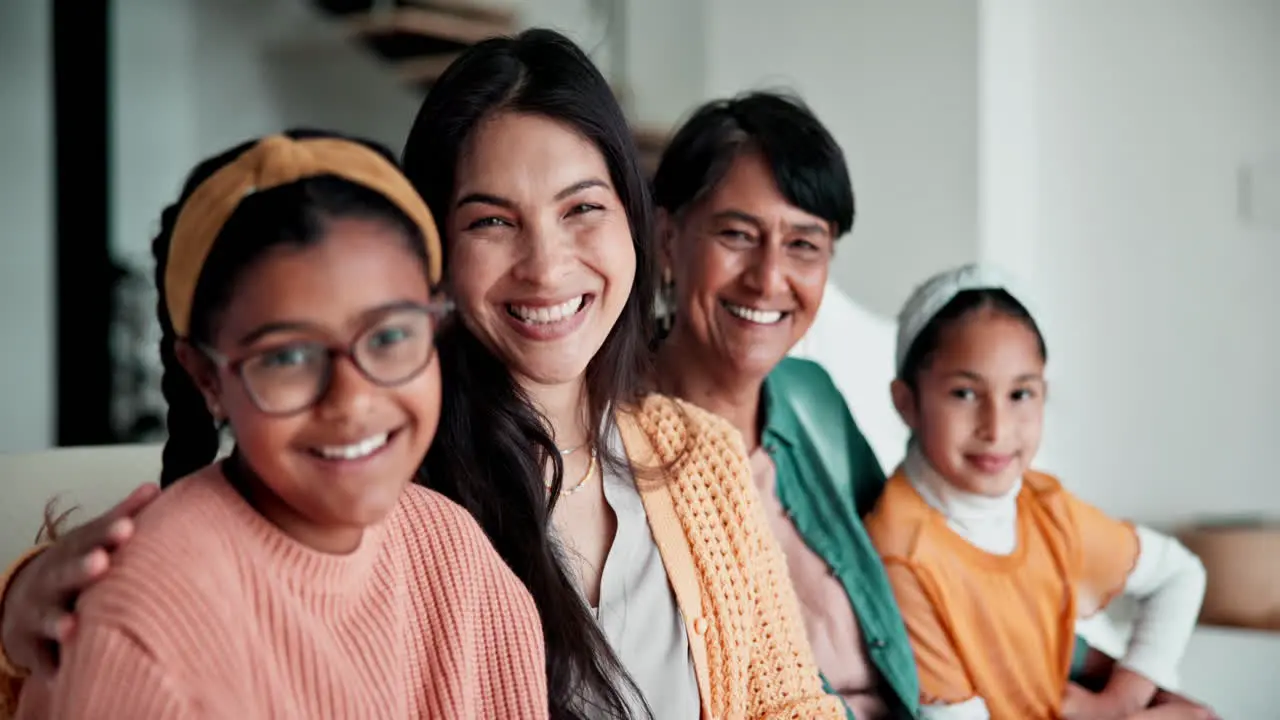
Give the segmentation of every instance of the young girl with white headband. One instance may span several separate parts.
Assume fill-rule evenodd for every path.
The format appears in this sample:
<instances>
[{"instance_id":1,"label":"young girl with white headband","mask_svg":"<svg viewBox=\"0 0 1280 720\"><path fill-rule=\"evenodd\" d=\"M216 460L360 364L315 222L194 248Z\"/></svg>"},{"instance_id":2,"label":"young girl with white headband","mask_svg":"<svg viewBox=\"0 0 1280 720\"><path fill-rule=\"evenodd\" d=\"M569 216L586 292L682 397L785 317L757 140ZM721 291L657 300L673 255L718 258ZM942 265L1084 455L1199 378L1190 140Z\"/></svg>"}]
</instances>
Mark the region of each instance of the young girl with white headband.
<instances>
[{"instance_id":1,"label":"young girl with white headband","mask_svg":"<svg viewBox=\"0 0 1280 720\"><path fill-rule=\"evenodd\" d=\"M22 690L17 718L544 718L548 715L542 634L534 602L468 512L412 481L435 434L441 407L441 377L433 337L447 307L437 291L441 275L440 239L428 209L384 150L345 138L300 132L249 142L195 168L178 203L164 212L155 248L169 431L160 483L169 488L139 516L131 542L111 554L112 571L77 600L76 626L53 679L29 678ZM231 458L215 463L220 428L227 424L237 443Z\"/></svg>"},{"instance_id":2,"label":"young girl with white headband","mask_svg":"<svg viewBox=\"0 0 1280 720\"><path fill-rule=\"evenodd\" d=\"M1175 687L1177 667L1198 617L1206 576L1198 559L1173 539L1148 528L1113 519L1069 493L1055 478L1030 469L1040 443L1047 385L1045 379L1046 345L1036 322L999 273L985 266L969 265L934 276L915 291L900 314L893 401L913 435L906 456L865 524L885 563L912 642L919 670L924 717L930 720L1037 720L1053 718L1198 718L1208 711L1188 704L1147 709L1159 687ZM1127 650L1105 688L1096 694L1068 682L1077 620L1098 612L1120 593L1138 597L1141 609Z\"/></svg>"}]
</instances>

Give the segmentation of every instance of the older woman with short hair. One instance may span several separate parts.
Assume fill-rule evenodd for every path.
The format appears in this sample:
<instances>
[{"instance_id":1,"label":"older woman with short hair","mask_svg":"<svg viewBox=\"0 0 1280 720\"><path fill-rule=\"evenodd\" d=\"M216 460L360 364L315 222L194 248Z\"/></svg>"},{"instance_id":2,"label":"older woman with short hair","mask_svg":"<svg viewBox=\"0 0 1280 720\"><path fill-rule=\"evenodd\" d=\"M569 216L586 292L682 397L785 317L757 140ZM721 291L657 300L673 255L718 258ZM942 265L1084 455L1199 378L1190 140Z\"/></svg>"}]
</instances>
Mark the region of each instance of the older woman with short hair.
<instances>
[{"instance_id":1,"label":"older woman with short hair","mask_svg":"<svg viewBox=\"0 0 1280 720\"><path fill-rule=\"evenodd\" d=\"M823 296L837 242L853 227L855 204L849 173L837 142L801 100L783 94L756 92L704 104L677 132L663 156L654 181L666 334L658 349L658 386L663 393L681 397L727 418L742 434L772 528L787 557L789 574L799 596L809 639L830 691L839 695L857 720L919 717L920 693L912 649L883 566L860 521L880 497L886 475L831 377L818 363L786 356L812 325ZM1108 674L1108 661L1078 640L1072 674ZM1165 701L1190 702L1167 693Z\"/></svg>"}]
</instances>

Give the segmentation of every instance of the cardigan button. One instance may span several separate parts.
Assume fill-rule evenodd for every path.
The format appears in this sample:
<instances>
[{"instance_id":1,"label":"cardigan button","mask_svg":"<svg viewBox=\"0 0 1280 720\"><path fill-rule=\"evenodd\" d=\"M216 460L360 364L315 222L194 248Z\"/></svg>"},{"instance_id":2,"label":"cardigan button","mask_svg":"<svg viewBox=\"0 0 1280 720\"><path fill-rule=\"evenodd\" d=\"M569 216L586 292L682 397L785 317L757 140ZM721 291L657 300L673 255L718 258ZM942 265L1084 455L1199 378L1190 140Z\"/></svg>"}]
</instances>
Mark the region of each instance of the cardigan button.
<instances>
[{"instance_id":1,"label":"cardigan button","mask_svg":"<svg viewBox=\"0 0 1280 720\"><path fill-rule=\"evenodd\" d=\"M708 621L703 617L697 617L693 623L693 629L696 635L702 636L706 634L708 627Z\"/></svg>"}]
</instances>

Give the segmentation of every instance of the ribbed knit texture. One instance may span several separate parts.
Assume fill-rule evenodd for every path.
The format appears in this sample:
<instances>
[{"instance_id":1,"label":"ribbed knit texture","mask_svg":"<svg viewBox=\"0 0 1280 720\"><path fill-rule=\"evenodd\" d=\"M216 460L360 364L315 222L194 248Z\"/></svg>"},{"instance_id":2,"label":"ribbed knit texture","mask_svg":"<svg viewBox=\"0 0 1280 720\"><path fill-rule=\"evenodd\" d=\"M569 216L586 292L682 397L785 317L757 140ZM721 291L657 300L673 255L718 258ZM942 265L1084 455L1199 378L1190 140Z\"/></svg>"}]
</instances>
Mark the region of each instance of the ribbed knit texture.
<instances>
[{"instance_id":1,"label":"ribbed knit texture","mask_svg":"<svg viewBox=\"0 0 1280 720\"><path fill-rule=\"evenodd\" d=\"M207 468L169 488L140 518L136 535L122 550L112 571L79 599L77 633L65 647L61 668L52 683L30 680L23 689L18 718L309 718L514 718L547 718L544 646L537 611L529 595L466 512L437 494L412 485L387 520L366 532L359 549L344 557L318 553L292 540L251 509L214 468Z\"/></svg>"},{"instance_id":2,"label":"ribbed knit texture","mask_svg":"<svg viewBox=\"0 0 1280 720\"><path fill-rule=\"evenodd\" d=\"M706 706L715 718L811 720L847 717L840 700L825 693L804 629L799 604L789 580L782 552L771 534L763 508L753 482L740 434L728 421L688 403L661 396L649 396L635 415L635 422L653 452L651 459L675 469L658 482L646 479L643 463L638 469L639 485L650 515L650 523L686 620L692 629L691 648L696 663L705 656L705 667L698 669ZM690 608L681 593L686 571L670 548L687 542L702 606ZM622 427L632 461L637 463L637 439L624 422Z\"/></svg>"}]
</instances>

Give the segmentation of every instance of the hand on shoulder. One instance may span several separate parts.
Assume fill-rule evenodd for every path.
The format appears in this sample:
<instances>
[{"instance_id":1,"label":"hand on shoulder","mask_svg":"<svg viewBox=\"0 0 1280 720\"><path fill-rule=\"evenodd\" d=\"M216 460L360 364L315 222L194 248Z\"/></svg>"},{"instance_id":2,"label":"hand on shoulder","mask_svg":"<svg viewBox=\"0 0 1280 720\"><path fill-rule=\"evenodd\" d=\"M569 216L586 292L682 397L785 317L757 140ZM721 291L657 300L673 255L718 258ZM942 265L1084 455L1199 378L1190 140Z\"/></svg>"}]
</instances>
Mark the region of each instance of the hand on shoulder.
<instances>
[{"instance_id":1,"label":"hand on shoulder","mask_svg":"<svg viewBox=\"0 0 1280 720\"><path fill-rule=\"evenodd\" d=\"M136 516L161 494L155 484L144 484L107 512L62 536L19 567L7 586L0 589L0 648L15 667L41 675L53 673L57 666L56 648L74 632L76 617L66 608L72 608L81 593L104 577L111 567L112 554L133 537Z\"/></svg>"}]
</instances>

